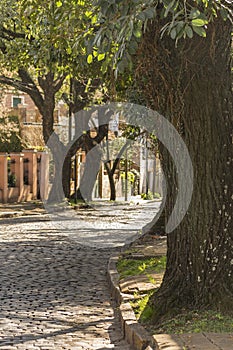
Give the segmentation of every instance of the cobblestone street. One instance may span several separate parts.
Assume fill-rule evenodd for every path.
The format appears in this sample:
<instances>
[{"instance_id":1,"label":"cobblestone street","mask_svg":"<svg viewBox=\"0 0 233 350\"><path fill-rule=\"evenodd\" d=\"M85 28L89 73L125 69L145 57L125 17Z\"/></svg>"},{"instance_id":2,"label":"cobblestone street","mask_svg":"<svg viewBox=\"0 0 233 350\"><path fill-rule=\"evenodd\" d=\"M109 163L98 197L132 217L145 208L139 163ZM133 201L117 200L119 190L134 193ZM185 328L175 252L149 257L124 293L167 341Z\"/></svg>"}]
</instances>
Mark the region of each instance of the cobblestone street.
<instances>
[{"instance_id":1,"label":"cobblestone street","mask_svg":"<svg viewBox=\"0 0 233 350\"><path fill-rule=\"evenodd\" d=\"M106 349L116 347L120 350L126 345L122 340L119 324L115 321L112 307L110 306L105 267L110 253L81 247L74 242L63 236L56 233L34 231L30 234L11 232L9 225L7 232L1 235L1 255L0 259L1 283L0 299L1 297L0 344L1 349L81 349Z\"/></svg>"},{"instance_id":2,"label":"cobblestone street","mask_svg":"<svg viewBox=\"0 0 233 350\"><path fill-rule=\"evenodd\" d=\"M56 225L45 215L1 219L0 238L0 282L1 286L0 293L1 304L0 319L0 349L5 350L35 350L64 349L68 350L95 349L101 350L108 349L129 350L127 343L123 340L119 323L114 310L110 302L110 295L106 277L106 268L109 257L116 249L113 244L106 249L94 248L80 244L74 233L69 236L66 229L59 231ZM93 222L94 227L97 223Z\"/></svg>"}]
</instances>

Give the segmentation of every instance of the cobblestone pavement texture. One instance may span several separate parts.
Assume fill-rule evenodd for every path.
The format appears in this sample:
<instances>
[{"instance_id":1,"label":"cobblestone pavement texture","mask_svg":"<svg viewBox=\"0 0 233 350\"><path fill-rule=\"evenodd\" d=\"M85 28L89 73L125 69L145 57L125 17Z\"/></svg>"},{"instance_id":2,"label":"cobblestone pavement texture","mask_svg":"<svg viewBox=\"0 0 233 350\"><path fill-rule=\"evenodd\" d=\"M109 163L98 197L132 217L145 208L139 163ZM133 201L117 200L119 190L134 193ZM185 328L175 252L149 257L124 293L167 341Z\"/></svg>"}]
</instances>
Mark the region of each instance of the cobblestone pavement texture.
<instances>
[{"instance_id":1,"label":"cobblestone pavement texture","mask_svg":"<svg viewBox=\"0 0 233 350\"><path fill-rule=\"evenodd\" d=\"M64 349L69 350L96 349L101 350L108 349L129 350L127 343L123 340L118 320L116 316L116 310L112 307L106 276L106 266L111 253L117 250L117 237L112 241L110 236L106 236L110 243L105 248L95 247L92 241L92 246L83 244L84 238L80 241L77 228L73 222L73 232L69 236L69 227L63 224L59 226L59 219L55 222L50 220L47 216L42 213L38 216L34 216L0 219L0 349L5 350L35 350ZM92 229L97 226L96 219L89 215L89 221L93 223L92 227L87 225L92 238L100 233L101 226L93 233ZM130 232L130 217L125 221L125 235ZM115 226L114 235L123 231L121 226ZM121 235L119 241L119 246L124 244Z\"/></svg>"}]
</instances>

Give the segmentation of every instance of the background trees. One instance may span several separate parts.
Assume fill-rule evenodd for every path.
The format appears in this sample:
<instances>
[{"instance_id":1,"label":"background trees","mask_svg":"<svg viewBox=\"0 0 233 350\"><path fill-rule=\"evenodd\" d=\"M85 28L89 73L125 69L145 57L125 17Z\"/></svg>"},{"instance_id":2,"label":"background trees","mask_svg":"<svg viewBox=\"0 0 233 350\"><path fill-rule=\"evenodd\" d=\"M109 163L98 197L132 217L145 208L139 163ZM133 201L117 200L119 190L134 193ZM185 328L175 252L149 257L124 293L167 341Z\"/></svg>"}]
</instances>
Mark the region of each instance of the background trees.
<instances>
[{"instance_id":1,"label":"background trees","mask_svg":"<svg viewBox=\"0 0 233 350\"><path fill-rule=\"evenodd\" d=\"M64 165L60 163L60 155L65 151L65 147L54 130L54 112L56 100L64 93L70 90L70 81L72 97L69 102L70 108L74 113L86 107L92 99L92 94L99 86L98 71L95 67L91 70L87 62L87 53L84 43L87 25L91 20L88 1L84 2L78 0L66 2L56 1L50 1L46 3L42 1L18 1L4 0L2 4L3 10L0 16L0 66L1 72L0 83L13 87L30 95L42 116L44 142L46 144L53 133L53 155L56 175L64 168L65 175L63 178L65 195L69 197L69 186L71 158L81 146L85 148L91 142L90 135L84 136L74 144L67 155ZM63 199L57 190L58 176L55 176L50 198L59 201ZM99 132L99 138L102 134L103 127Z\"/></svg>"}]
</instances>

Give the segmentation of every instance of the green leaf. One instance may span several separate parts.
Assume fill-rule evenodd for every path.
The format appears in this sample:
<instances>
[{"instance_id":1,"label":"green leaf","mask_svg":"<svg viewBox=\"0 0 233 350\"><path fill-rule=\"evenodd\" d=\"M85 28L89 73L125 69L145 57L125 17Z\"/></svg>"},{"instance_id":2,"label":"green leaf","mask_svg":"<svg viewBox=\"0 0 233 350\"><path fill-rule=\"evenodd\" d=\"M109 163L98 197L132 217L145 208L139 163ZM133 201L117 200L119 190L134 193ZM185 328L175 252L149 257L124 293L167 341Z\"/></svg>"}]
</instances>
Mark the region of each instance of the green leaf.
<instances>
[{"instance_id":1,"label":"green leaf","mask_svg":"<svg viewBox=\"0 0 233 350\"><path fill-rule=\"evenodd\" d=\"M92 54L89 54L87 58L87 63L90 64L93 62L93 58Z\"/></svg>"},{"instance_id":2,"label":"green leaf","mask_svg":"<svg viewBox=\"0 0 233 350\"><path fill-rule=\"evenodd\" d=\"M185 32L189 38L192 38L193 36L193 31L191 27L190 26L186 26L185 28Z\"/></svg>"},{"instance_id":3,"label":"green leaf","mask_svg":"<svg viewBox=\"0 0 233 350\"><path fill-rule=\"evenodd\" d=\"M189 17L192 19L198 18L201 13L200 11L196 9L192 9L192 11L190 13Z\"/></svg>"},{"instance_id":4,"label":"green leaf","mask_svg":"<svg viewBox=\"0 0 233 350\"><path fill-rule=\"evenodd\" d=\"M62 1L58 0L57 2L56 0L56 5L57 7L61 7L63 5Z\"/></svg>"},{"instance_id":5,"label":"green leaf","mask_svg":"<svg viewBox=\"0 0 233 350\"><path fill-rule=\"evenodd\" d=\"M195 33L196 32L199 36L206 37L206 32L204 28L202 27L196 26L192 26L192 27Z\"/></svg>"},{"instance_id":6,"label":"green leaf","mask_svg":"<svg viewBox=\"0 0 233 350\"><path fill-rule=\"evenodd\" d=\"M183 21L179 21L176 27L176 37L177 39L182 37L184 33L185 23Z\"/></svg>"},{"instance_id":7,"label":"green leaf","mask_svg":"<svg viewBox=\"0 0 233 350\"><path fill-rule=\"evenodd\" d=\"M229 14L227 10L225 8L221 8L220 11L221 15L224 20L227 20Z\"/></svg>"},{"instance_id":8,"label":"green leaf","mask_svg":"<svg viewBox=\"0 0 233 350\"><path fill-rule=\"evenodd\" d=\"M171 38L174 39L175 39L177 34L176 29L177 28L173 28L170 33Z\"/></svg>"},{"instance_id":9,"label":"green leaf","mask_svg":"<svg viewBox=\"0 0 233 350\"><path fill-rule=\"evenodd\" d=\"M197 18L192 20L192 25L196 27L201 27L205 25L206 24L208 24L208 21L205 19Z\"/></svg>"},{"instance_id":10,"label":"green leaf","mask_svg":"<svg viewBox=\"0 0 233 350\"><path fill-rule=\"evenodd\" d=\"M103 54L99 54L97 57L97 60L100 61L102 61L105 57L105 53L101 53Z\"/></svg>"},{"instance_id":11,"label":"green leaf","mask_svg":"<svg viewBox=\"0 0 233 350\"><path fill-rule=\"evenodd\" d=\"M72 52L71 46L70 48L69 46L66 50L67 54L69 54L69 56Z\"/></svg>"},{"instance_id":12,"label":"green leaf","mask_svg":"<svg viewBox=\"0 0 233 350\"><path fill-rule=\"evenodd\" d=\"M145 12L140 12L137 17L138 20L145 21L146 17L144 13Z\"/></svg>"},{"instance_id":13,"label":"green leaf","mask_svg":"<svg viewBox=\"0 0 233 350\"><path fill-rule=\"evenodd\" d=\"M132 40L129 44L129 53L132 55L136 54L138 47L138 43L134 40Z\"/></svg>"},{"instance_id":14,"label":"green leaf","mask_svg":"<svg viewBox=\"0 0 233 350\"><path fill-rule=\"evenodd\" d=\"M167 5L164 15L165 19L166 18L169 12L173 6L175 2L175 0L174 0L170 2L168 6Z\"/></svg>"},{"instance_id":15,"label":"green leaf","mask_svg":"<svg viewBox=\"0 0 233 350\"><path fill-rule=\"evenodd\" d=\"M151 7L152 8L148 8L142 12L145 14L146 18L151 19L153 19L155 15L155 9Z\"/></svg>"},{"instance_id":16,"label":"green leaf","mask_svg":"<svg viewBox=\"0 0 233 350\"><path fill-rule=\"evenodd\" d=\"M134 36L137 38L141 38L142 33L140 29L135 29L133 32Z\"/></svg>"}]
</instances>

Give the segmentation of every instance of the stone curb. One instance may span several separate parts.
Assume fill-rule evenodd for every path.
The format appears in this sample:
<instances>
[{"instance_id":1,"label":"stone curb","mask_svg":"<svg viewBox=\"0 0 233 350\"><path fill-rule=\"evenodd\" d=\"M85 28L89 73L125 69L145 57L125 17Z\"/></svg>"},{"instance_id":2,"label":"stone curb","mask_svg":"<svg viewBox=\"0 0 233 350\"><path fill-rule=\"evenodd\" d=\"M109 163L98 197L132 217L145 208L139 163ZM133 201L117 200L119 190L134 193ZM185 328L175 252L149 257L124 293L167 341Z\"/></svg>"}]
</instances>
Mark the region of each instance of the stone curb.
<instances>
[{"instance_id":1,"label":"stone curb","mask_svg":"<svg viewBox=\"0 0 233 350\"><path fill-rule=\"evenodd\" d=\"M119 285L119 275L117 271L116 265L120 255L113 255L109 260L108 267L107 271L108 281L110 285L111 294L114 299L119 307L121 325L124 337L134 350L159 350L158 345L154 338L148 333L142 325L137 322L134 312L129 302L129 296L121 292Z\"/></svg>"},{"instance_id":2,"label":"stone curb","mask_svg":"<svg viewBox=\"0 0 233 350\"><path fill-rule=\"evenodd\" d=\"M24 214L20 211L16 212L11 212L11 211L9 212L0 212L0 218L10 218L22 216Z\"/></svg>"}]
</instances>

